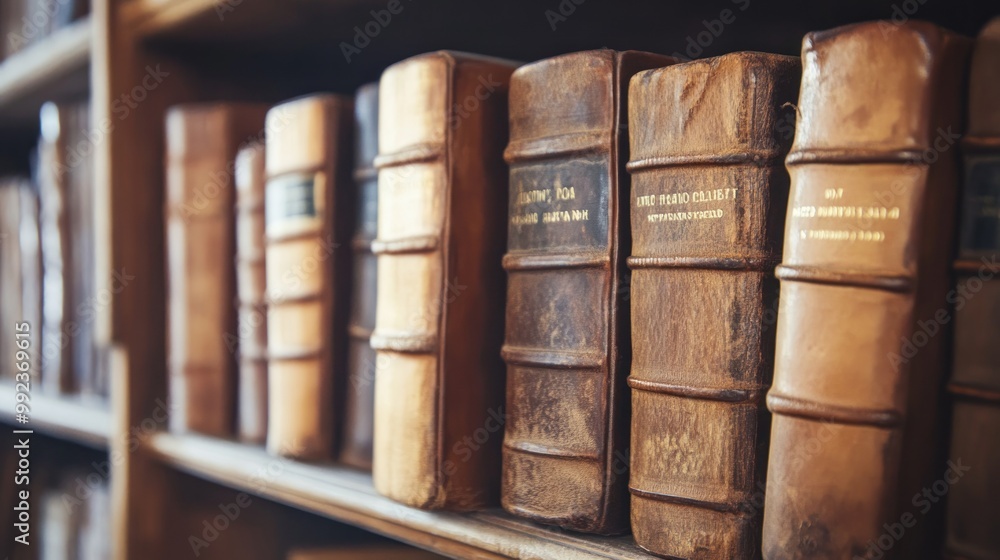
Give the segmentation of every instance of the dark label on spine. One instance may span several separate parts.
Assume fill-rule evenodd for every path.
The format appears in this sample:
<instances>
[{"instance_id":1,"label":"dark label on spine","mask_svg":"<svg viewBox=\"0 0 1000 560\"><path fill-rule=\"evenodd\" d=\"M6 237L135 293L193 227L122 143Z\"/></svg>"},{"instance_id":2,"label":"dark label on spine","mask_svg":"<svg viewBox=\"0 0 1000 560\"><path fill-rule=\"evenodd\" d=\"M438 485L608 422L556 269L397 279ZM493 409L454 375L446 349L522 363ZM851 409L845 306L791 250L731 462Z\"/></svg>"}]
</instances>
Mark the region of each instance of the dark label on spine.
<instances>
[{"instance_id":1,"label":"dark label on spine","mask_svg":"<svg viewBox=\"0 0 1000 560\"><path fill-rule=\"evenodd\" d=\"M960 235L961 251L965 253L991 252L1000 249L1000 155L986 155L967 157L966 179Z\"/></svg>"},{"instance_id":2,"label":"dark label on spine","mask_svg":"<svg viewBox=\"0 0 1000 560\"><path fill-rule=\"evenodd\" d=\"M292 175L275 178L268 182L266 189L266 201L265 205L266 223L269 226L288 219L302 217L309 218L317 216L316 200L317 196L315 174L307 175Z\"/></svg>"}]
</instances>

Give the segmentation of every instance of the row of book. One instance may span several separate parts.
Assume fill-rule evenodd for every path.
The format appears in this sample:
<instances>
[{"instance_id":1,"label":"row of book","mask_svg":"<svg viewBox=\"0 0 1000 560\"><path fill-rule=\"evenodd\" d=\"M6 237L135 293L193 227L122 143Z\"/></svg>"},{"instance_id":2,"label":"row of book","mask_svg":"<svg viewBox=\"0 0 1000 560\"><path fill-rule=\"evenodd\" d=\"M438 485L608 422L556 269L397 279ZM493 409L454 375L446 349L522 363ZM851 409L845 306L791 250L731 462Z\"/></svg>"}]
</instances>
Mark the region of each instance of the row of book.
<instances>
[{"instance_id":1,"label":"row of book","mask_svg":"<svg viewBox=\"0 0 1000 560\"><path fill-rule=\"evenodd\" d=\"M512 514L578 531L615 535L631 530L639 545L659 555L680 558L916 558L940 551L946 510L948 552L980 560L1000 555L993 511L1000 444L989 435L1000 427L1000 285L996 282L1000 208L1000 19L974 41L919 21L863 23L806 35L801 58L749 52L687 62L648 53L603 50L573 53L524 65L451 51L425 54L394 64L352 100L331 94L313 95L268 107L228 104L176 106L167 117L167 246L169 277L169 381L173 428L264 442L273 453L371 468L377 491L402 503L425 509L475 510L499 503Z\"/></svg>"},{"instance_id":2,"label":"row of book","mask_svg":"<svg viewBox=\"0 0 1000 560\"><path fill-rule=\"evenodd\" d=\"M16 352L14 331L18 322L28 322L31 334L29 352L34 367L31 378L36 388L55 394L108 395L108 386L94 341L95 322L101 307L108 304L109 299L97 297L94 264L93 150L88 102L43 105L40 116L41 136L34 157L32 177L8 177L0 183L0 290L5 321L0 326L0 352L12 358ZM0 362L0 379L15 380L18 373L13 360Z\"/></svg>"},{"instance_id":3,"label":"row of book","mask_svg":"<svg viewBox=\"0 0 1000 560\"><path fill-rule=\"evenodd\" d=\"M21 536L23 540L6 539L0 550L11 560L106 560L111 558L111 503L108 473L75 465L56 465L49 469L31 470L31 492L22 505L19 496L13 495L7 501L10 518L4 520L8 527L17 527L6 534ZM11 459L4 468L5 489L17 490L22 483L14 484L15 479L28 479L28 475L17 474L16 454L8 454ZM19 517L25 511L28 517Z\"/></svg>"},{"instance_id":4,"label":"row of book","mask_svg":"<svg viewBox=\"0 0 1000 560\"><path fill-rule=\"evenodd\" d=\"M89 13L90 4L89 0L5 0L0 6L0 35L4 38L2 47L0 47L0 61L46 38L56 31L65 27Z\"/></svg>"}]
</instances>

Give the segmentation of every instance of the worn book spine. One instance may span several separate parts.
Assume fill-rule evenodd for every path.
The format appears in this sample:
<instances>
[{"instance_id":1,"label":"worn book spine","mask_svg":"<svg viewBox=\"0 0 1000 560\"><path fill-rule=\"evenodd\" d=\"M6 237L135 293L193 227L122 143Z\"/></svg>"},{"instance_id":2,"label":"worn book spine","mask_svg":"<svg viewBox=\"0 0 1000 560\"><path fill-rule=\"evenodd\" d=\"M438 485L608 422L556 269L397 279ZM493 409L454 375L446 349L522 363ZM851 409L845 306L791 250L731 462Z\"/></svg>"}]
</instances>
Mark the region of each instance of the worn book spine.
<instances>
[{"instance_id":1,"label":"worn book spine","mask_svg":"<svg viewBox=\"0 0 1000 560\"><path fill-rule=\"evenodd\" d=\"M74 260L72 230L71 166L67 160L69 143L67 139L71 125L68 109L50 102L41 107L40 120L41 137L38 148L37 175L40 209L39 225L43 270L42 296L43 308L40 343L41 351L41 387L51 393L72 393L78 389L73 373L73 357L76 341L68 331L73 318L73 295Z\"/></svg>"},{"instance_id":2,"label":"worn book spine","mask_svg":"<svg viewBox=\"0 0 1000 560\"><path fill-rule=\"evenodd\" d=\"M504 373L500 352L503 330L504 276L500 265L505 243L507 172L502 156L507 139L507 95L512 63L457 53L436 52L407 59L386 69L379 87L378 234L372 248L378 259L376 326L370 342L376 351L375 434L373 456L373 479L377 491L407 505L431 509L471 510L494 504L499 496L500 452L504 419L503 403Z\"/></svg>"},{"instance_id":3,"label":"worn book spine","mask_svg":"<svg viewBox=\"0 0 1000 560\"><path fill-rule=\"evenodd\" d=\"M353 196L351 182L353 104L350 98L328 94L319 94L293 100L274 107L267 115L266 184L266 262L268 377L268 405L267 448L272 453L302 459L332 459L335 455L338 415L346 367L347 298L350 293L351 251L345 246L353 230Z\"/></svg>"},{"instance_id":4,"label":"worn book spine","mask_svg":"<svg viewBox=\"0 0 1000 560\"><path fill-rule=\"evenodd\" d=\"M801 67L797 57L741 52L640 73L632 81L629 103L632 187L631 205L632 225L631 288L633 360L628 383L632 390L632 526L637 544L657 554L674 558L758 559L770 418L763 401L773 371L774 317L778 293L772 270L779 261L790 179L782 163L793 139L779 125L795 118L791 109L782 107L797 98Z\"/></svg>"},{"instance_id":5,"label":"worn book spine","mask_svg":"<svg viewBox=\"0 0 1000 560\"><path fill-rule=\"evenodd\" d=\"M802 52L804 66L794 144L786 162L792 180L782 261L775 274L781 282L774 381L766 400L773 416L763 528L763 553L767 559L918 557L936 549L942 506L925 510L915 498L947 472L939 402L943 394L949 325L938 323L937 312L946 310L956 202L957 151L949 146L961 132L964 74L967 66L968 40L926 23L910 21L895 26L876 21L806 35ZM897 534L894 523L912 525L919 516L921 528ZM924 331L930 323L939 329L934 337ZM892 99L893 103L872 103L874 99Z\"/></svg>"},{"instance_id":6,"label":"worn book spine","mask_svg":"<svg viewBox=\"0 0 1000 560\"><path fill-rule=\"evenodd\" d=\"M947 496L946 555L955 559L984 560L1000 558L1000 533L997 529L996 505L1000 500L1000 442L996 436L1000 431L1000 276L1000 19L994 19L979 35L974 49L970 82L968 131L962 141L965 164L964 189L959 228L959 253L953 267L957 285L951 294L954 307L954 344L951 380L948 388L953 402L950 458L955 467L946 482L952 483Z\"/></svg>"},{"instance_id":7,"label":"worn book spine","mask_svg":"<svg viewBox=\"0 0 1000 560\"><path fill-rule=\"evenodd\" d=\"M96 377L94 330L94 315L97 302L95 291L95 247L93 153L89 148L91 142L90 103L86 101L58 106L59 110L66 113L67 165L66 174L69 185L69 211L73 264L70 290L72 305L69 317L73 327L67 325L66 332L73 338L71 362L74 384L79 392L92 395L107 395L106 387L99 383Z\"/></svg>"},{"instance_id":8,"label":"worn book spine","mask_svg":"<svg viewBox=\"0 0 1000 560\"><path fill-rule=\"evenodd\" d=\"M239 349L239 364L237 410L237 435L241 440L254 443L264 443L266 439L267 414L267 341L265 293L264 216L264 200L265 146L263 142L253 142L238 152L235 164L236 212L236 263L238 320L236 332L230 339Z\"/></svg>"},{"instance_id":9,"label":"worn book spine","mask_svg":"<svg viewBox=\"0 0 1000 560\"><path fill-rule=\"evenodd\" d=\"M168 428L177 432L191 431L226 437L234 435L236 388L236 349L230 341L236 328L235 224L234 219L235 191L233 173L234 160L240 145L261 133L266 107L261 105L220 103L180 105L168 110L166 121L166 186L165 207L168 298L168 388L171 411Z\"/></svg>"},{"instance_id":10,"label":"worn book spine","mask_svg":"<svg viewBox=\"0 0 1000 560\"><path fill-rule=\"evenodd\" d=\"M378 83L372 83L359 89L355 98L355 153L354 184L356 191L356 228L351 244L353 255L353 279L348 330L348 382L345 390L342 444L340 452L340 462L365 470L371 470L374 414L374 393L376 357L369 341L375 324L377 261L371 249L372 242L377 234L378 197L377 174L373 166L378 149Z\"/></svg>"},{"instance_id":11,"label":"worn book spine","mask_svg":"<svg viewBox=\"0 0 1000 560\"><path fill-rule=\"evenodd\" d=\"M510 141L504 156L510 167L508 250L502 262L508 274L505 342L501 353L507 365L507 421L503 452L502 505L507 511L535 520L585 532L612 534L628 531L628 404L626 383L630 352L625 261L629 248L628 211L629 178L623 169L628 158L625 104L629 79L636 71L671 64L675 59L648 53L599 50L564 55L520 67L512 76L510 100Z\"/></svg>"}]
</instances>

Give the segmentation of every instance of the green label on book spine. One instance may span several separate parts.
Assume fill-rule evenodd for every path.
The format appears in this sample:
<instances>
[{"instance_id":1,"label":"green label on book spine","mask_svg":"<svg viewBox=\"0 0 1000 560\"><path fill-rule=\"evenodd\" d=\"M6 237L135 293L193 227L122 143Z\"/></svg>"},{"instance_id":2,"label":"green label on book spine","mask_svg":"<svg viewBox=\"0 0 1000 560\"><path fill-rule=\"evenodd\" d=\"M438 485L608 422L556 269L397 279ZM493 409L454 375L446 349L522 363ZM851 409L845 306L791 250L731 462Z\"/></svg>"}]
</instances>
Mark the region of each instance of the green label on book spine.
<instances>
[{"instance_id":1,"label":"green label on book spine","mask_svg":"<svg viewBox=\"0 0 1000 560\"><path fill-rule=\"evenodd\" d=\"M965 190L961 221L961 252L968 253L995 252L1000 249L1000 155L969 156L967 160Z\"/></svg>"}]
</instances>

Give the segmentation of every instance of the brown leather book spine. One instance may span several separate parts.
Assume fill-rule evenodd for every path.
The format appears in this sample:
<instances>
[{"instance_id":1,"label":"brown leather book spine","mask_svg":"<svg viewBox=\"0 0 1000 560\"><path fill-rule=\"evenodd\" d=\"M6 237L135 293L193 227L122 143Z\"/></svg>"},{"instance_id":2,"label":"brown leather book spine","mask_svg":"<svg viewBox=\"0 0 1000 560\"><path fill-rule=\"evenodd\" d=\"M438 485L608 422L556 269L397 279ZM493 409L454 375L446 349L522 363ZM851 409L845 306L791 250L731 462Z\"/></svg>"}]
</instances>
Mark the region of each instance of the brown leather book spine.
<instances>
[{"instance_id":1,"label":"brown leather book spine","mask_svg":"<svg viewBox=\"0 0 1000 560\"><path fill-rule=\"evenodd\" d=\"M168 393L172 409L168 427L175 432L191 431L226 437L234 434L236 388L236 357L226 338L236 330L235 241L234 211L235 195L233 167L239 145L261 134L266 107L261 104L183 104L168 110L166 121L166 183L165 210L168 283Z\"/></svg>"},{"instance_id":2,"label":"brown leather book spine","mask_svg":"<svg viewBox=\"0 0 1000 560\"><path fill-rule=\"evenodd\" d=\"M794 145L786 161L792 179L782 263L775 272L781 282L774 382L766 400L773 416L762 546L767 559L882 557L916 558L934 547L936 512L919 509L914 498L949 469L942 452L939 406L947 364L947 324L936 337L920 330L939 310L946 310L956 202L956 150L947 144L961 131L961 110L969 41L930 24L912 21L897 25L874 21L806 35L802 53L804 65ZM921 529L899 533L891 527L919 515Z\"/></svg>"},{"instance_id":3,"label":"brown leather book spine","mask_svg":"<svg viewBox=\"0 0 1000 560\"><path fill-rule=\"evenodd\" d=\"M504 250L508 172L501 155L507 142L507 99L509 78L516 65L499 60L449 52L436 52L407 59L388 68L380 80L378 181L379 187L378 234L372 248L378 259L376 327L371 339L377 358L373 476L377 491L407 505L431 509L471 510L494 504L499 496L500 453L503 425L504 367L499 355L503 334L504 279L501 261Z\"/></svg>"},{"instance_id":4,"label":"brown leather book spine","mask_svg":"<svg viewBox=\"0 0 1000 560\"><path fill-rule=\"evenodd\" d=\"M346 366L346 329L350 284L351 252L345 246L353 230L353 195L350 183L352 155L352 99L330 94L321 94L296 99L274 107L267 115L266 186L266 282L268 313L268 423L267 448L272 453L302 459L329 459L335 456L337 425Z\"/></svg>"},{"instance_id":5,"label":"brown leather book spine","mask_svg":"<svg viewBox=\"0 0 1000 560\"><path fill-rule=\"evenodd\" d=\"M377 175L373 164L378 150L378 83L372 83L359 89L355 98L355 156L354 183L356 191L356 229L351 244L354 257L352 293L348 332L348 381L345 391L343 432L340 459L345 464L365 470L371 470L372 457L374 411L374 394L376 357L369 341L375 324L377 261L371 250L371 245L377 234Z\"/></svg>"},{"instance_id":6,"label":"brown leather book spine","mask_svg":"<svg viewBox=\"0 0 1000 560\"><path fill-rule=\"evenodd\" d=\"M267 342L265 292L264 218L265 146L263 142L253 142L238 152L235 164L236 212L236 224L237 332L229 337L231 349L235 346L239 348L239 365L237 409L237 435L243 442L264 443L266 439L267 418Z\"/></svg>"},{"instance_id":7,"label":"brown leather book spine","mask_svg":"<svg viewBox=\"0 0 1000 560\"><path fill-rule=\"evenodd\" d=\"M632 527L637 544L657 554L674 558L758 558L770 420L763 401L772 376L777 288L772 270L779 260L790 178L781 163L791 144L791 134L782 135L779 125L795 115L785 104L797 99L800 71L799 58L761 53L740 52L640 73L633 78L629 101L632 187L631 206L632 226L631 287L633 360L628 383L632 390Z\"/></svg>"},{"instance_id":8,"label":"brown leather book spine","mask_svg":"<svg viewBox=\"0 0 1000 560\"><path fill-rule=\"evenodd\" d=\"M67 108L50 102L43 106L40 115L41 138L38 149L37 180L39 187L40 219L40 237L43 265L42 301L43 307L40 343L41 351L41 386L45 391L55 393L72 393L78 389L73 372L73 358L76 341L69 331L70 323L74 323L74 290L73 279L75 274L72 230L73 198L71 176L72 169L68 160L70 143L68 139L72 125Z\"/></svg>"},{"instance_id":9,"label":"brown leather book spine","mask_svg":"<svg viewBox=\"0 0 1000 560\"><path fill-rule=\"evenodd\" d=\"M975 560L994 560L1000 557L1000 533L997 529L996 505L1000 500L1000 440L1000 332L1000 149L1000 19L994 19L978 37L973 53L970 83L968 130L962 141L965 164L964 190L959 229L959 255L953 266L957 284L948 301L954 305L954 343L952 372L949 388L953 404L950 459L954 462L953 472L946 481L952 484L947 495L946 550L948 557Z\"/></svg>"},{"instance_id":10,"label":"brown leather book spine","mask_svg":"<svg viewBox=\"0 0 1000 560\"><path fill-rule=\"evenodd\" d=\"M507 422L503 452L502 505L507 511L538 521L581 531L610 534L628 531L628 403L625 382L630 356L625 260L629 250L627 148L625 101L630 76L640 70L671 64L675 59L648 53L598 50L560 56L520 67L511 78L510 117L511 140L504 155L510 167L508 251L502 262L508 274L505 343L501 353L507 365Z\"/></svg>"}]
</instances>

